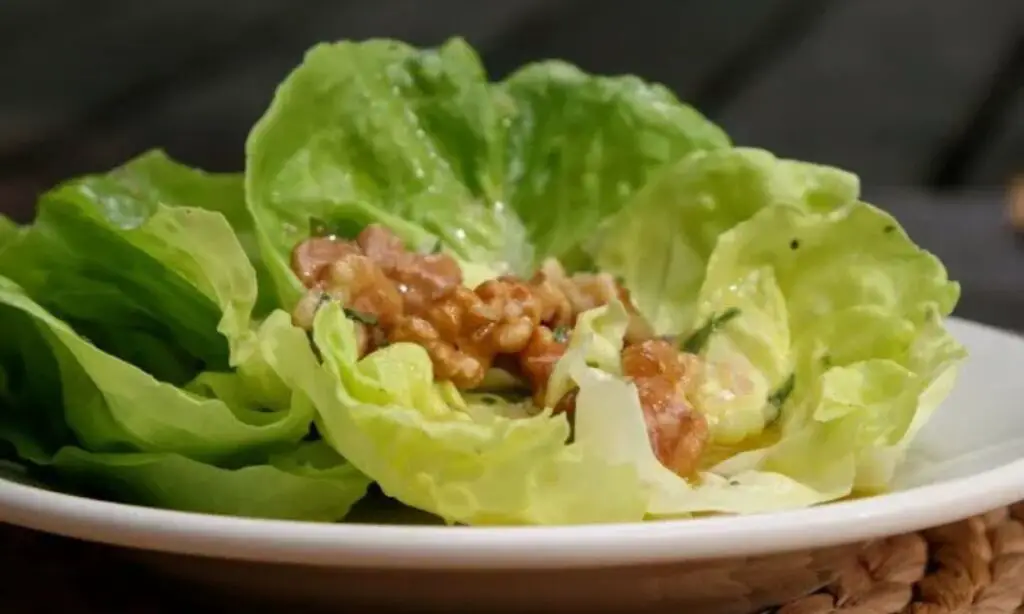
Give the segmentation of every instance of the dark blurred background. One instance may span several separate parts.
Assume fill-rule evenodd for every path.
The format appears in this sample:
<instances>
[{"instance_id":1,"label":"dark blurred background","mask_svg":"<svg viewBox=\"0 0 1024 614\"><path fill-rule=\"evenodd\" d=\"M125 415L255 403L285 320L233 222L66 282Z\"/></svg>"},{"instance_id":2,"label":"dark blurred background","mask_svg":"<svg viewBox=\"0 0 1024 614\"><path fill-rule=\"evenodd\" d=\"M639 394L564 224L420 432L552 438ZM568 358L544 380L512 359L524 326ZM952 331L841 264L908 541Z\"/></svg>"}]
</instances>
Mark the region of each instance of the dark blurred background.
<instances>
[{"instance_id":1,"label":"dark blurred background","mask_svg":"<svg viewBox=\"0 0 1024 614\"><path fill-rule=\"evenodd\" d=\"M867 197L896 214L920 243L937 252L966 287L962 315L1024 329L1024 253L1002 219L1009 184L1024 168L1024 0L370 0L249 0L245 2L198 0L0 0L0 209L19 220L30 219L36 194L67 175L107 169L146 149L160 146L180 160L212 170L241 170L245 133L267 105L276 83L320 40L388 36L427 46L460 34L478 48L495 79L531 60L558 56L600 73L633 73L664 83L723 126L739 144L766 147L782 155L841 165L861 174Z\"/></svg>"}]
</instances>

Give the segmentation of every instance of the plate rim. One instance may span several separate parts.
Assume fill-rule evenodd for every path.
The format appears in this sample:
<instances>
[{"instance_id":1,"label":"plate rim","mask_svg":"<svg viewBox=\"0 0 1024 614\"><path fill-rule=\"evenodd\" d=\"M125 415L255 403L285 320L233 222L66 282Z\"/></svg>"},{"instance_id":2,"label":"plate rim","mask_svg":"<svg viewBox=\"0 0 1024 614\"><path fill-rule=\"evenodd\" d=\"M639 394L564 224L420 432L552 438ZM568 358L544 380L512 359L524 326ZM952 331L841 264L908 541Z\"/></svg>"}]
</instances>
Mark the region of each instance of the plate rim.
<instances>
[{"instance_id":1,"label":"plate rim","mask_svg":"<svg viewBox=\"0 0 1024 614\"><path fill-rule=\"evenodd\" d=\"M281 564L384 569L518 569L587 568L757 556L834 546L880 538L962 520L1024 499L1024 457L981 473L888 494L805 509L744 516L569 526L497 527L403 526L371 524L341 524L244 518L175 511L111 502L51 491L0 478L0 522L63 536L115 546L174 554ZM1001 342L1024 343L1017 333L951 316L957 328L1002 337Z\"/></svg>"}]
</instances>

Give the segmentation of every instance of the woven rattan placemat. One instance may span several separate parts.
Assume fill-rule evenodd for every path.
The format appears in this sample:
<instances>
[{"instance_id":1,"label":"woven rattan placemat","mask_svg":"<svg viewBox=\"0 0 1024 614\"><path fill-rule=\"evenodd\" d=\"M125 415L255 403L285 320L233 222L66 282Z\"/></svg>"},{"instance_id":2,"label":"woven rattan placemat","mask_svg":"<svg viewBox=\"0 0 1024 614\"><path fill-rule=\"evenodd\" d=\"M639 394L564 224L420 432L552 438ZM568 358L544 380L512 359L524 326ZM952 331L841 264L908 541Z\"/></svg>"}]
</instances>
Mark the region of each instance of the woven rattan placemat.
<instances>
[{"instance_id":1,"label":"woven rattan placemat","mask_svg":"<svg viewBox=\"0 0 1024 614\"><path fill-rule=\"evenodd\" d=\"M886 614L899 613L926 614L1024 614L1024 503L953 524L912 534L901 535L870 545L838 579L820 592L772 610L772 614ZM0 525L0 612L99 614L127 612L161 614L214 611L189 601L182 591L159 588L155 579L123 565L105 548Z\"/></svg>"}]
</instances>

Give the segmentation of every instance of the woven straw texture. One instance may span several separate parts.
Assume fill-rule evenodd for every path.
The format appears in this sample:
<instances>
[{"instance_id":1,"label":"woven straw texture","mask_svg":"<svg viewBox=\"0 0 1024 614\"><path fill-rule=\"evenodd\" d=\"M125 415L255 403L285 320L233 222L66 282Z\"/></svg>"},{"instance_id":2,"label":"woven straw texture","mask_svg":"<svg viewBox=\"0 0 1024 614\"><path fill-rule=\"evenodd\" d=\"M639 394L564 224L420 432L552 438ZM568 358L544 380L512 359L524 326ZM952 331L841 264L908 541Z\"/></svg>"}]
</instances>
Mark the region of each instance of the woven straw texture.
<instances>
[{"instance_id":1,"label":"woven straw texture","mask_svg":"<svg viewBox=\"0 0 1024 614\"><path fill-rule=\"evenodd\" d=\"M820 592L771 610L763 614L1024 614L1024 503L961 522L913 534L901 535L870 545L853 565L841 573L838 579ZM158 587L159 582L138 570L117 563L106 549L0 525L0 563L5 571L0 576L0 612L19 612L95 614L115 612L151 613L206 612L180 591ZM133 593L126 593L125 586L133 586Z\"/></svg>"},{"instance_id":2,"label":"woven straw texture","mask_svg":"<svg viewBox=\"0 0 1024 614\"><path fill-rule=\"evenodd\" d=\"M1024 614L1024 523L1024 503L957 523L913 534L901 535L871 545L852 566L825 590L776 609L774 614L883 614L900 613L923 614Z\"/></svg>"}]
</instances>

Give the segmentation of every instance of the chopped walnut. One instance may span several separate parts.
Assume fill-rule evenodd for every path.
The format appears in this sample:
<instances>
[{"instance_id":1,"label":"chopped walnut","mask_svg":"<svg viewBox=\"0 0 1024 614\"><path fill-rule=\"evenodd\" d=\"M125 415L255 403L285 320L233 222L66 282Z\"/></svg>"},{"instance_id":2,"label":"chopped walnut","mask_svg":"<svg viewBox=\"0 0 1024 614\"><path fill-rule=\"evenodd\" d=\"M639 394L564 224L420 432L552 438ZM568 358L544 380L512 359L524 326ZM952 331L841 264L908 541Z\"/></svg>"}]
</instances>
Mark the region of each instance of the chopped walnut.
<instances>
[{"instance_id":1,"label":"chopped walnut","mask_svg":"<svg viewBox=\"0 0 1024 614\"><path fill-rule=\"evenodd\" d=\"M537 326L534 331L527 346L519 356L519 364L520 368L531 384L535 404L541 407L545 406L545 400L548 381L557 362L565 353L567 349L567 343L556 340L552 330L544 326Z\"/></svg>"},{"instance_id":2,"label":"chopped walnut","mask_svg":"<svg viewBox=\"0 0 1024 614\"><path fill-rule=\"evenodd\" d=\"M391 329L389 337L392 342L408 342L423 346L432 362L436 379L449 380L459 388L471 388L477 385L483 380L490 363L485 357L472 354L443 339L435 326L425 319L414 316L400 318L395 327Z\"/></svg>"},{"instance_id":3,"label":"chopped walnut","mask_svg":"<svg viewBox=\"0 0 1024 614\"><path fill-rule=\"evenodd\" d=\"M362 230L356 239L356 243L365 255L376 263L388 274L404 263L409 255L399 237L389 230L379 224L371 224Z\"/></svg>"},{"instance_id":4,"label":"chopped walnut","mask_svg":"<svg viewBox=\"0 0 1024 614\"><path fill-rule=\"evenodd\" d=\"M297 245L293 250L291 256L291 267L304 286L311 289L320 281L324 273L333 262L348 255L361 253L357 247L346 241L341 241L331 237L313 237Z\"/></svg>"},{"instance_id":5,"label":"chopped walnut","mask_svg":"<svg viewBox=\"0 0 1024 614\"><path fill-rule=\"evenodd\" d=\"M479 384L495 357L501 354L515 354L525 349L538 322L538 309L528 287L523 283L513 280L504 279L485 282L473 292L459 285L445 298L432 304L418 314L419 318L430 327L438 342L426 346L440 374L452 372L458 376L450 378L457 386L465 388ZM456 368L446 363L456 361L460 366ZM470 370L470 360L479 367Z\"/></svg>"},{"instance_id":6,"label":"chopped walnut","mask_svg":"<svg viewBox=\"0 0 1024 614\"><path fill-rule=\"evenodd\" d=\"M342 302L345 306L361 313L372 315L383 326L390 326L403 314L404 308L402 298L395 286L375 263L366 256L349 254L333 262L328 269L323 282L323 289L332 297Z\"/></svg>"},{"instance_id":7,"label":"chopped walnut","mask_svg":"<svg viewBox=\"0 0 1024 614\"><path fill-rule=\"evenodd\" d=\"M630 316L625 338L627 343L639 343L654 337L654 332L633 303L629 292L607 273L579 273L569 277L556 259L546 259L530 282L542 306L542 322L555 326L572 326L580 313L608 304L616 299L621 300Z\"/></svg>"},{"instance_id":8,"label":"chopped walnut","mask_svg":"<svg viewBox=\"0 0 1024 614\"><path fill-rule=\"evenodd\" d=\"M572 326L576 316L571 303L565 294L560 289L557 283L553 281L543 272L538 272L534 276L530 284L540 307L540 317L541 321L552 326Z\"/></svg>"},{"instance_id":9,"label":"chopped walnut","mask_svg":"<svg viewBox=\"0 0 1024 614\"><path fill-rule=\"evenodd\" d=\"M468 316L469 323L487 331L489 349L497 353L517 353L523 350L529 342L535 327L540 323L540 307L531 290L526 284L513 279L503 278L495 280L487 280L473 291L480 300L480 305L471 310Z\"/></svg>"},{"instance_id":10,"label":"chopped walnut","mask_svg":"<svg viewBox=\"0 0 1024 614\"><path fill-rule=\"evenodd\" d=\"M674 347L664 340L651 340L640 344L628 346L622 351L622 366L624 374L632 378L636 386L652 448L660 461L679 475L685 477L692 475L697 469L699 460L708 440L708 425L703 415L696 411L687 403L684 392L691 374L687 372L687 364Z\"/></svg>"},{"instance_id":11,"label":"chopped walnut","mask_svg":"<svg viewBox=\"0 0 1024 614\"><path fill-rule=\"evenodd\" d=\"M418 311L428 308L430 304L446 297L462 284L462 272L457 262L451 256L444 254L430 254L426 255L410 254L399 267L388 273L397 285L411 311Z\"/></svg>"},{"instance_id":12,"label":"chopped walnut","mask_svg":"<svg viewBox=\"0 0 1024 614\"><path fill-rule=\"evenodd\" d=\"M680 358L679 350L666 340L658 339L628 346L622 353L622 368L624 373L635 378L644 378L659 377L676 382L683 382L688 376L685 365Z\"/></svg>"},{"instance_id":13,"label":"chopped walnut","mask_svg":"<svg viewBox=\"0 0 1024 614\"><path fill-rule=\"evenodd\" d=\"M374 261L397 286L408 306L410 311L415 312L428 309L432 303L446 297L462 284L462 272L456 260L447 254L419 254L406 251L400 239L388 229L376 224L370 224L357 236L357 243L367 257Z\"/></svg>"}]
</instances>

